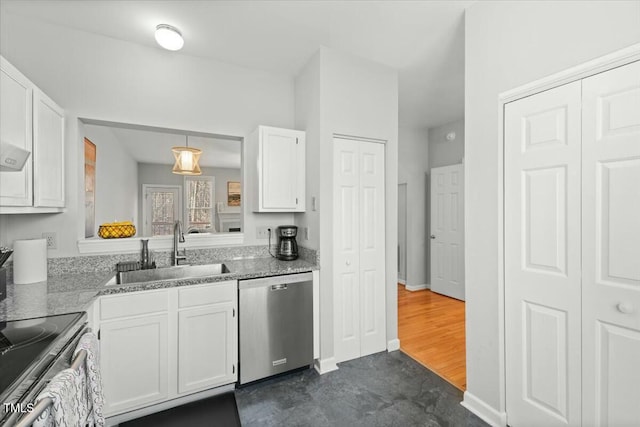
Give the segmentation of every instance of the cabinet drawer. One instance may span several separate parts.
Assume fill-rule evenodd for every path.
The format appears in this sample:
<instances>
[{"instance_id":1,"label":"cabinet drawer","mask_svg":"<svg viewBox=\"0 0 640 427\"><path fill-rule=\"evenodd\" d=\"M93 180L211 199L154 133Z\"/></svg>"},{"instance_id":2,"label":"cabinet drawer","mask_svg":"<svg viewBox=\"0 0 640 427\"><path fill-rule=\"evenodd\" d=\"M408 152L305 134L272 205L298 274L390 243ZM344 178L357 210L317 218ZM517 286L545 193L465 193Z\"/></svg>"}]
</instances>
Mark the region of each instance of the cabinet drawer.
<instances>
[{"instance_id":1,"label":"cabinet drawer","mask_svg":"<svg viewBox=\"0 0 640 427\"><path fill-rule=\"evenodd\" d=\"M107 320L117 318L160 312L168 310L168 293L165 289L158 291L147 291L136 293L130 293L114 296L106 296L101 298L100 309L100 316L101 320Z\"/></svg>"},{"instance_id":2,"label":"cabinet drawer","mask_svg":"<svg viewBox=\"0 0 640 427\"><path fill-rule=\"evenodd\" d=\"M231 302L235 301L237 289L237 281L226 281L221 282L179 289L179 308L184 308L222 303Z\"/></svg>"}]
</instances>

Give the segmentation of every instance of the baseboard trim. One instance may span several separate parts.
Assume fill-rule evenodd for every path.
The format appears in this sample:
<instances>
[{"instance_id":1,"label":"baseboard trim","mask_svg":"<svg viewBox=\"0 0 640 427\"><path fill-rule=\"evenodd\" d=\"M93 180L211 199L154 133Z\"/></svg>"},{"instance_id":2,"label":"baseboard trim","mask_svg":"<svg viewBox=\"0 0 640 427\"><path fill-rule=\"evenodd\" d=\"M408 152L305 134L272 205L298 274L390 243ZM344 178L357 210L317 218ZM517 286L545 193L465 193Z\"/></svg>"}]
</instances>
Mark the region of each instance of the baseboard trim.
<instances>
[{"instance_id":1,"label":"baseboard trim","mask_svg":"<svg viewBox=\"0 0 640 427\"><path fill-rule=\"evenodd\" d=\"M314 369L321 375L334 371L339 369L335 361L335 358L331 357L326 359L316 359L314 362Z\"/></svg>"},{"instance_id":2,"label":"baseboard trim","mask_svg":"<svg viewBox=\"0 0 640 427\"><path fill-rule=\"evenodd\" d=\"M389 340L387 344L387 351L389 352L396 351L400 349L400 340L396 338L396 339Z\"/></svg>"},{"instance_id":3,"label":"baseboard trim","mask_svg":"<svg viewBox=\"0 0 640 427\"><path fill-rule=\"evenodd\" d=\"M490 425L496 427L505 427L507 424L507 417L505 412L499 412L489 405L472 394L468 391L465 391L461 405Z\"/></svg>"},{"instance_id":4,"label":"baseboard trim","mask_svg":"<svg viewBox=\"0 0 640 427\"><path fill-rule=\"evenodd\" d=\"M421 290L428 289L428 285L426 284L421 284L419 285L405 285L405 289L409 291L417 291Z\"/></svg>"},{"instance_id":5,"label":"baseboard trim","mask_svg":"<svg viewBox=\"0 0 640 427\"><path fill-rule=\"evenodd\" d=\"M407 280L403 279L398 278L397 282L402 285L406 285L406 281Z\"/></svg>"}]
</instances>

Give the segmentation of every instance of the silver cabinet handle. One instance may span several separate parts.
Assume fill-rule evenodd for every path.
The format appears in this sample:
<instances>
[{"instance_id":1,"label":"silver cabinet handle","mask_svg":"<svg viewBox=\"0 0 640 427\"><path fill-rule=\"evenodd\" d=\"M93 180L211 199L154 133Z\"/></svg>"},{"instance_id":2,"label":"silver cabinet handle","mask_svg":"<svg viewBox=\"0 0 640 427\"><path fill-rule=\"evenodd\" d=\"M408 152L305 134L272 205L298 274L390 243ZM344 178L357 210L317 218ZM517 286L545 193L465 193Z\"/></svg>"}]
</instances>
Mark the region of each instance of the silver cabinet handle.
<instances>
[{"instance_id":1,"label":"silver cabinet handle","mask_svg":"<svg viewBox=\"0 0 640 427\"><path fill-rule=\"evenodd\" d=\"M288 288L287 284L279 284L277 285L272 285L271 287L271 291L285 290Z\"/></svg>"},{"instance_id":2,"label":"silver cabinet handle","mask_svg":"<svg viewBox=\"0 0 640 427\"><path fill-rule=\"evenodd\" d=\"M616 307L618 311L624 314L628 314L633 312L634 310L634 308L632 304L628 303L618 303Z\"/></svg>"}]
</instances>

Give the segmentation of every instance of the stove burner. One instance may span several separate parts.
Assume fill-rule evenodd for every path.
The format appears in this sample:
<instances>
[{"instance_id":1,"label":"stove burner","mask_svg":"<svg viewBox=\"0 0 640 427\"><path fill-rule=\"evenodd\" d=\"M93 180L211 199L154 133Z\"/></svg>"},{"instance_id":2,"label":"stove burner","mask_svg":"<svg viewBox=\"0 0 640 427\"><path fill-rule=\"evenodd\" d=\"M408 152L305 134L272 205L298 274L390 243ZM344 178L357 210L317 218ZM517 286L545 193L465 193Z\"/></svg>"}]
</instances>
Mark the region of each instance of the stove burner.
<instances>
[{"instance_id":1,"label":"stove burner","mask_svg":"<svg viewBox=\"0 0 640 427\"><path fill-rule=\"evenodd\" d=\"M85 314L81 313L72 313L68 314L21 320L0 322L0 367L0 398L11 391L24 375L33 370L35 365L46 360L51 349L58 338L66 333Z\"/></svg>"},{"instance_id":2,"label":"stove burner","mask_svg":"<svg viewBox=\"0 0 640 427\"><path fill-rule=\"evenodd\" d=\"M0 357L10 351L15 351L46 339L53 335L58 336L60 328L56 323L46 323L22 328L15 328L9 331L5 331L2 335L3 339L1 340L2 346L0 350ZM5 342L10 345L5 346Z\"/></svg>"}]
</instances>

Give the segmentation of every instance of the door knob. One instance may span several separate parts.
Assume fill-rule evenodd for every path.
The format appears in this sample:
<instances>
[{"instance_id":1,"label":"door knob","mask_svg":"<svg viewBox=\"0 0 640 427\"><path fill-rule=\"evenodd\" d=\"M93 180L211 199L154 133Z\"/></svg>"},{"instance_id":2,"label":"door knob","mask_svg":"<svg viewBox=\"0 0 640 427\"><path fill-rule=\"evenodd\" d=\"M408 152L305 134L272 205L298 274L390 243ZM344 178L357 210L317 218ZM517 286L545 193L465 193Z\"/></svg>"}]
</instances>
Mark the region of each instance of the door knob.
<instances>
[{"instance_id":1,"label":"door knob","mask_svg":"<svg viewBox=\"0 0 640 427\"><path fill-rule=\"evenodd\" d=\"M430 235L431 240L432 239L435 239L437 237L434 235Z\"/></svg>"},{"instance_id":2,"label":"door knob","mask_svg":"<svg viewBox=\"0 0 640 427\"><path fill-rule=\"evenodd\" d=\"M628 303L618 303L616 307L619 312L626 314L628 314L634 311L634 308L632 304Z\"/></svg>"}]
</instances>

